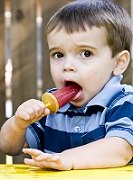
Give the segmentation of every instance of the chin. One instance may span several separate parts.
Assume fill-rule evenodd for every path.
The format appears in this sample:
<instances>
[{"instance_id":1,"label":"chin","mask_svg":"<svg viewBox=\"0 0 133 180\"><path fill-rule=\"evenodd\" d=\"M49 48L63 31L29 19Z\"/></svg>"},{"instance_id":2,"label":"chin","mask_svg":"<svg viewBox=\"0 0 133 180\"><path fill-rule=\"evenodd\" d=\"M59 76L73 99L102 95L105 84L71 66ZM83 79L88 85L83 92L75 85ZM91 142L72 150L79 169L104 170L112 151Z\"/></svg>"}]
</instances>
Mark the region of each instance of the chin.
<instances>
[{"instance_id":1,"label":"chin","mask_svg":"<svg viewBox=\"0 0 133 180\"><path fill-rule=\"evenodd\" d=\"M87 103L79 102L73 102L72 100L71 104L78 108L84 107L83 106Z\"/></svg>"}]
</instances>

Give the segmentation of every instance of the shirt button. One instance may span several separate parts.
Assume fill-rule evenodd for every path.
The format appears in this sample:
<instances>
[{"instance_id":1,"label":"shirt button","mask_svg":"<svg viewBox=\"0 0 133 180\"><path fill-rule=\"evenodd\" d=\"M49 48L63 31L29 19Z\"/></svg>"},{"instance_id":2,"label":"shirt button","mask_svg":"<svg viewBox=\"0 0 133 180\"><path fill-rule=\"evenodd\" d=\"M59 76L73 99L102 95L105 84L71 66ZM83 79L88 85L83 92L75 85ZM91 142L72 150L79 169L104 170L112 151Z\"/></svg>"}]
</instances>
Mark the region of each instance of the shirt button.
<instances>
[{"instance_id":1,"label":"shirt button","mask_svg":"<svg viewBox=\"0 0 133 180\"><path fill-rule=\"evenodd\" d=\"M75 132L80 132L81 128L78 126L77 126L74 128Z\"/></svg>"}]
</instances>

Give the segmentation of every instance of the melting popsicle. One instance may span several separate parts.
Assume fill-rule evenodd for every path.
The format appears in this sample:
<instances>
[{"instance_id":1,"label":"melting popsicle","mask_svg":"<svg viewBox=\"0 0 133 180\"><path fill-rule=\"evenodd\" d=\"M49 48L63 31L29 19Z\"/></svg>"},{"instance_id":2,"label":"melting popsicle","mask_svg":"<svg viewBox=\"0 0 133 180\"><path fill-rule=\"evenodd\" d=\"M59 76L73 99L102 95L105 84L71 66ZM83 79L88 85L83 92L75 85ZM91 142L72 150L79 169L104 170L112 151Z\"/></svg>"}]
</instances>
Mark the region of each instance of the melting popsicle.
<instances>
[{"instance_id":1,"label":"melting popsicle","mask_svg":"<svg viewBox=\"0 0 133 180\"><path fill-rule=\"evenodd\" d=\"M62 107L69 102L74 98L81 88L80 86L75 83L71 83L73 84L66 86L51 93L47 93L47 92L42 95L42 100L47 108L49 109L51 113L55 113L56 112Z\"/></svg>"}]
</instances>

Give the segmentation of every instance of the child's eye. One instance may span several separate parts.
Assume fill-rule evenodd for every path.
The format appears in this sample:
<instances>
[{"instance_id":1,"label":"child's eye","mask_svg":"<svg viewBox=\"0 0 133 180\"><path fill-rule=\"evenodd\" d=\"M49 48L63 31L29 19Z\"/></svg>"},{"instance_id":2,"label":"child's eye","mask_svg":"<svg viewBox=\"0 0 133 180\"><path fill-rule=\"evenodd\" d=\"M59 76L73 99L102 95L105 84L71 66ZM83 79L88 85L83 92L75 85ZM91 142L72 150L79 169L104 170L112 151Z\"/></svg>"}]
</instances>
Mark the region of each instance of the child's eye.
<instances>
[{"instance_id":1,"label":"child's eye","mask_svg":"<svg viewBox=\"0 0 133 180\"><path fill-rule=\"evenodd\" d=\"M86 51L82 51L80 55L82 57L90 57L92 54L92 52L88 50L84 50Z\"/></svg>"},{"instance_id":2,"label":"child's eye","mask_svg":"<svg viewBox=\"0 0 133 180\"><path fill-rule=\"evenodd\" d=\"M58 59L64 57L64 55L62 53L58 52L55 53L54 52L52 56L56 59Z\"/></svg>"}]
</instances>

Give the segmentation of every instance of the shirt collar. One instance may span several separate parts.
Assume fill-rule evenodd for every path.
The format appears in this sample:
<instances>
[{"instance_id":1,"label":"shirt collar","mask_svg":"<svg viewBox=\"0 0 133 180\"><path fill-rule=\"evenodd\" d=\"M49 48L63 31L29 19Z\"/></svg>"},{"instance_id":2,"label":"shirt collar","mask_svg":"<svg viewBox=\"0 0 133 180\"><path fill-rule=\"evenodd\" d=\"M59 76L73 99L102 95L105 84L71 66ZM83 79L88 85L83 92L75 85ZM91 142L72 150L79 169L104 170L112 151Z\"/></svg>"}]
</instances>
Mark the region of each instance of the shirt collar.
<instances>
[{"instance_id":1,"label":"shirt collar","mask_svg":"<svg viewBox=\"0 0 133 180\"><path fill-rule=\"evenodd\" d=\"M123 77L122 75L118 76L113 76L104 87L92 100L88 102L86 106L90 106L97 105L104 107L106 107L111 98L116 94L121 91L123 87L120 83Z\"/></svg>"}]
</instances>

